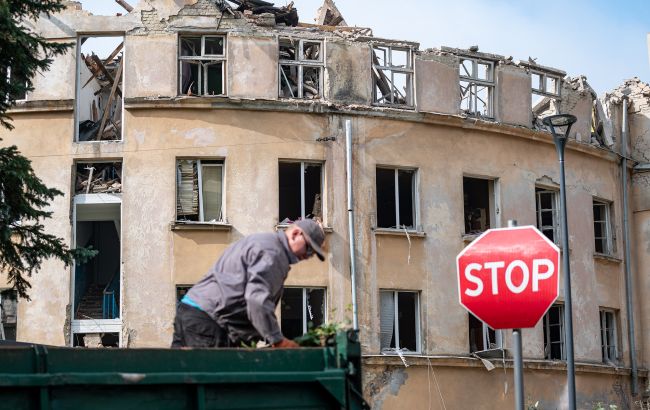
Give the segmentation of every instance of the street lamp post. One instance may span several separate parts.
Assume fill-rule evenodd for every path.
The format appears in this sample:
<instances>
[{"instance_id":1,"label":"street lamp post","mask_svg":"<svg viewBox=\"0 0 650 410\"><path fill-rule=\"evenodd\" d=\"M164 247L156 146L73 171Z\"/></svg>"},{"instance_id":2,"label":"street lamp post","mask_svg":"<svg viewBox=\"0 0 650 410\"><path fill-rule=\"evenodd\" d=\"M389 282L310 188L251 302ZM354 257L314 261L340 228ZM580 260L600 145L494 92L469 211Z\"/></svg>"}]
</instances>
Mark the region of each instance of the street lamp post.
<instances>
[{"instance_id":1,"label":"street lamp post","mask_svg":"<svg viewBox=\"0 0 650 410\"><path fill-rule=\"evenodd\" d=\"M564 312L565 346L567 366L568 404L570 410L576 410L575 368L574 363L573 336L572 315L571 284L569 260L569 239L567 217L565 176L564 155L564 151L571 127L577 120L575 116L568 114L550 115L542 119L542 123L548 127L552 133L559 161L560 169L560 189L561 211L562 241L562 255L563 257L562 268L564 275L564 291L565 299Z\"/></svg>"}]
</instances>

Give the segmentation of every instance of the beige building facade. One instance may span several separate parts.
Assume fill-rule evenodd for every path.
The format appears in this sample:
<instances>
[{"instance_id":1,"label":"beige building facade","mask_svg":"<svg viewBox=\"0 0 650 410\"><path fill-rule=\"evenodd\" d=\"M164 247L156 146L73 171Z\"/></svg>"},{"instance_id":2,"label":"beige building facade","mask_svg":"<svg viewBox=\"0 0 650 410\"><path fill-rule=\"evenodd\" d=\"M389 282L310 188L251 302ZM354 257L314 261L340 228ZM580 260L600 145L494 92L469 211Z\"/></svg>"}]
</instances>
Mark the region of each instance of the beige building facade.
<instances>
[{"instance_id":1,"label":"beige building facade","mask_svg":"<svg viewBox=\"0 0 650 410\"><path fill-rule=\"evenodd\" d=\"M590 409L600 403L638 409L647 394L647 369L650 358L650 305L644 296L650 287L650 86L634 79L598 100L584 77L570 78L560 70L478 51L447 48L420 51L417 43L374 38L370 30L350 27L276 24L273 14L223 13L208 0L148 0L121 16L93 16L72 1L65 11L29 25L49 40L72 42L75 46L35 79L35 89L12 109L14 131L1 130L2 144L16 144L45 184L65 193L50 204L54 216L45 222L47 230L74 246L92 246L100 252L90 263L70 268L49 260L32 279L31 301L18 300L12 321L17 340L68 346L164 347L170 345L176 302L187 287L199 280L229 244L250 233L282 229L295 218L318 217L326 228L329 255L325 264L313 259L293 267L278 314L286 333L303 331L310 323L343 321L350 318L351 293L346 160L346 125L349 121L352 146L357 309L364 360L364 395L374 408L497 409L511 406L514 399L510 331L492 331L458 304L455 256L485 229L505 227L508 220L537 227L559 246L559 168L552 136L540 125L542 116L561 112L577 116L566 151L569 246L573 287L573 318L578 407ZM563 288L557 302L535 328L523 329L526 399L541 409L566 408L566 373L562 318ZM622 151L623 104L628 104L627 151ZM629 244L625 240L624 203L628 203ZM622 175L627 174L629 201L623 200ZM631 294L626 291L626 268L631 278ZM620 167L623 152L628 157L627 170ZM632 359L639 370L631 378ZM630 353L630 334L637 349Z\"/></svg>"}]
</instances>

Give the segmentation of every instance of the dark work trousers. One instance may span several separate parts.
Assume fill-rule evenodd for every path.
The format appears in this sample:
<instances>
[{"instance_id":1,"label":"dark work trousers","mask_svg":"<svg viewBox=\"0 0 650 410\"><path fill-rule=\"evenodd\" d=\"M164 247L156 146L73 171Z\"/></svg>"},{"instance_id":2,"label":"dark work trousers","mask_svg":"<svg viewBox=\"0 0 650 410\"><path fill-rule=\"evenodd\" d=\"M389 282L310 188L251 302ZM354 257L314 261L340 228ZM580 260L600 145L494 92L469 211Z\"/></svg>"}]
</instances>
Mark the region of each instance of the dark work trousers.
<instances>
[{"instance_id":1,"label":"dark work trousers","mask_svg":"<svg viewBox=\"0 0 650 410\"><path fill-rule=\"evenodd\" d=\"M201 310L183 303L178 303L174 326L173 340L171 346L172 348L187 347L229 347L228 337L226 331L217 324L208 314Z\"/></svg>"}]
</instances>

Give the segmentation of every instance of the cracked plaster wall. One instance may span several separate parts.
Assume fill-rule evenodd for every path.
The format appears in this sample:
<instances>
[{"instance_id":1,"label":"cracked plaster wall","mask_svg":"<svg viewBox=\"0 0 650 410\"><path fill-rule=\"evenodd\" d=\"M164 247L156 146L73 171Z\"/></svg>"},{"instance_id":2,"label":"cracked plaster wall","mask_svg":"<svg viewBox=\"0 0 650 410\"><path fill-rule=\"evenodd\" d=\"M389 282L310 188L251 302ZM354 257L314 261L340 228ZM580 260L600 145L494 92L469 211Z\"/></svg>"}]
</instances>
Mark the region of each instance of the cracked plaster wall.
<instances>
[{"instance_id":1,"label":"cracked plaster wall","mask_svg":"<svg viewBox=\"0 0 650 410\"><path fill-rule=\"evenodd\" d=\"M228 40L228 59L227 63L228 95L232 97L272 99L278 99L278 42L276 38L267 36L229 35Z\"/></svg>"},{"instance_id":2,"label":"cracked plaster wall","mask_svg":"<svg viewBox=\"0 0 650 410\"><path fill-rule=\"evenodd\" d=\"M495 112L497 121L508 124L527 127L531 127L532 121L531 78L526 69L509 64L500 63L496 67L495 71L497 90L495 98L496 104L496 108Z\"/></svg>"},{"instance_id":3,"label":"cracked plaster wall","mask_svg":"<svg viewBox=\"0 0 650 410\"><path fill-rule=\"evenodd\" d=\"M337 103L370 105L372 100L372 81L370 69L371 53L371 48L364 44L338 40L327 41L326 52L325 84L326 96Z\"/></svg>"},{"instance_id":4,"label":"cracked plaster wall","mask_svg":"<svg viewBox=\"0 0 650 410\"><path fill-rule=\"evenodd\" d=\"M418 111L442 113L456 115L460 113L459 73L458 66L458 59L455 55L429 52L415 56L415 80L417 107Z\"/></svg>"}]
</instances>

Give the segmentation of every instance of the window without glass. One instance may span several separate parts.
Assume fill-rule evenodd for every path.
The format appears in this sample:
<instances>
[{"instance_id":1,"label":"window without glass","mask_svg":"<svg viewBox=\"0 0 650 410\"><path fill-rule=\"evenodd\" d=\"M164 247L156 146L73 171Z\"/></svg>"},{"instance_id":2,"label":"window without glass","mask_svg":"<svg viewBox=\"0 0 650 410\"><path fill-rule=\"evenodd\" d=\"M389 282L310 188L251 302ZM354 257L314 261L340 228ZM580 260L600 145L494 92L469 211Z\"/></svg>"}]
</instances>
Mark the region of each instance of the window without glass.
<instances>
[{"instance_id":1,"label":"window without glass","mask_svg":"<svg viewBox=\"0 0 650 410\"><path fill-rule=\"evenodd\" d=\"M104 36L90 37L83 36L79 38L77 73L76 112L77 123L75 139L79 142L122 139L123 77L124 67L123 37L108 37Z\"/></svg>"},{"instance_id":2,"label":"window without glass","mask_svg":"<svg viewBox=\"0 0 650 410\"><path fill-rule=\"evenodd\" d=\"M564 310L562 305L553 305L548 311L543 318L544 324L544 346L545 358L548 360L565 360L564 341Z\"/></svg>"},{"instance_id":3,"label":"window without glass","mask_svg":"<svg viewBox=\"0 0 650 410\"><path fill-rule=\"evenodd\" d=\"M288 38L281 38L279 41L279 97L284 98L295 98L314 99L322 97L324 60L322 50L322 42L314 40L295 40Z\"/></svg>"},{"instance_id":4,"label":"window without glass","mask_svg":"<svg viewBox=\"0 0 650 410\"><path fill-rule=\"evenodd\" d=\"M326 290L323 288L298 288L288 287L284 289L281 301L281 329L284 336L290 339L300 336L307 332L310 328L320 326L326 322Z\"/></svg>"},{"instance_id":5,"label":"window without glass","mask_svg":"<svg viewBox=\"0 0 650 410\"><path fill-rule=\"evenodd\" d=\"M595 243L595 252L597 253L611 255L614 251L614 245L611 222L611 203L605 202L606 201L593 200L594 233Z\"/></svg>"},{"instance_id":6,"label":"window without glass","mask_svg":"<svg viewBox=\"0 0 650 410\"><path fill-rule=\"evenodd\" d=\"M480 233L494 226L496 220L495 207L495 196L494 192L495 182L492 180L468 177L463 177L464 214L465 224L465 234L475 234Z\"/></svg>"},{"instance_id":7,"label":"window without glass","mask_svg":"<svg viewBox=\"0 0 650 410\"><path fill-rule=\"evenodd\" d=\"M225 49L226 37L222 35L205 35L201 36L180 36L179 41L179 92L184 95L211 96L225 94L225 70L226 58Z\"/></svg>"},{"instance_id":8,"label":"window without glass","mask_svg":"<svg viewBox=\"0 0 650 410\"><path fill-rule=\"evenodd\" d=\"M469 314L469 333L470 353L486 350L502 348L502 335L500 331L496 331L470 313Z\"/></svg>"},{"instance_id":9,"label":"window without glass","mask_svg":"<svg viewBox=\"0 0 650 410\"><path fill-rule=\"evenodd\" d=\"M545 72L531 69L531 82L532 88L531 92L532 100L532 110L535 115L545 114L549 115L554 113L549 111L550 107L550 102L553 101L553 106L557 106L560 100L561 78L560 76Z\"/></svg>"},{"instance_id":10,"label":"window without glass","mask_svg":"<svg viewBox=\"0 0 650 410\"><path fill-rule=\"evenodd\" d=\"M390 105L410 107L414 106L413 99L413 60L411 48L397 47L386 45L375 45L373 48L372 63L373 79L373 103L379 105Z\"/></svg>"},{"instance_id":11,"label":"window without glass","mask_svg":"<svg viewBox=\"0 0 650 410\"><path fill-rule=\"evenodd\" d=\"M182 159L177 161L177 221L220 222L226 221L223 215L223 172L224 164L222 160L204 160Z\"/></svg>"},{"instance_id":12,"label":"window without glass","mask_svg":"<svg viewBox=\"0 0 650 410\"><path fill-rule=\"evenodd\" d=\"M605 309L601 309L600 312L601 346L602 354L602 359L604 363L613 362L617 362L618 358L617 323L616 311Z\"/></svg>"},{"instance_id":13,"label":"window without glass","mask_svg":"<svg viewBox=\"0 0 650 410\"><path fill-rule=\"evenodd\" d=\"M559 210L558 191L535 187L536 199L537 228L552 241L557 244L560 242L560 232L558 210Z\"/></svg>"},{"instance_id":14,"label":"window without glass","mask_svg":"<svg viewBox=\"0 0 650 410\"><path fill-rule=\"evenodd\" d=\"M380 345L382 351L393 351L397 350L413 352L420 352L419 301L419 293L411 291L392 291L382 290L380 293Z\"/></svg>"},{"instance_id":15,"label":"window without glass","mask_svg":"<svg viewBox=\"0 0 650 410\"><path fill-rule=\"evenodd\" d=\"M17 312L17 291L10 289L0 290L0 340L7 340L16 341Z\"/></svg>"},{"instance_id":16,"label":"window without glass","mask_svg":"<svg viewBox=\"0 0 650 410\"><path fill-rule=\"evenodd\" d=\"M0 69L0 79L5 78L10 88L7 91L6 100L7 102L11 101L24 100L26 97L28 78L21 78L16 72L12 72L11 67L7 67L6 70Z\"/></svg>"},{"instance_id":17,"label":"window without glass","mask_svg":"<svg viewBox=\"0 0 650 410\"><path fill-rule=\"evenodd\" d=\"M377 220L377 227L382 228L398 228L415 229L416 225L416 202L415 198L416 188L416 170L388 168L376 168Z\"/></svg>"},{"instance_id":18,"label":"window without glass","mask_svg":"<svg viewBox=\"0 0 650 410\"><path fill-rule=\"evenodd\" d=\"M322 164L305 162L279 162L279 218L280 224L289 224L297 220L305 218L314 218L322 221Z\"/></svg>"},{"instance_id":19,"label":"window without glass","mask_svg":"<svg viewBox=\"0 0 650 410\"><path fill-rule=\"evenodd\" d=\"M461 57L459 62L460 88L460 106L461 110L468 114L477 115L488 117L493 117L494 95L494 62L465 57Z\"/></svg>"}]
</instances>

